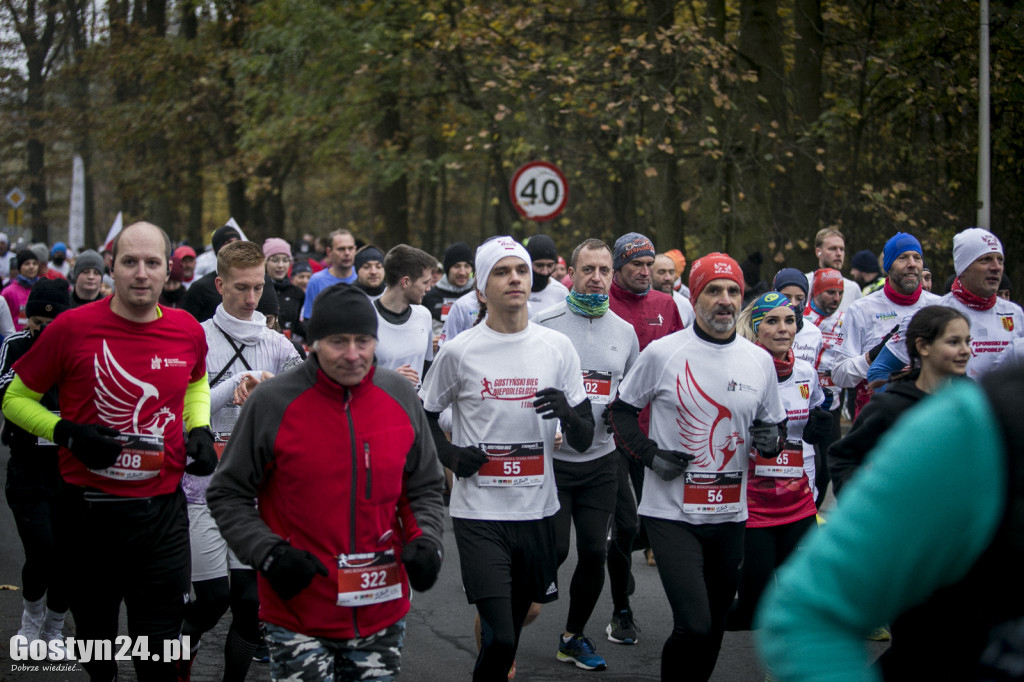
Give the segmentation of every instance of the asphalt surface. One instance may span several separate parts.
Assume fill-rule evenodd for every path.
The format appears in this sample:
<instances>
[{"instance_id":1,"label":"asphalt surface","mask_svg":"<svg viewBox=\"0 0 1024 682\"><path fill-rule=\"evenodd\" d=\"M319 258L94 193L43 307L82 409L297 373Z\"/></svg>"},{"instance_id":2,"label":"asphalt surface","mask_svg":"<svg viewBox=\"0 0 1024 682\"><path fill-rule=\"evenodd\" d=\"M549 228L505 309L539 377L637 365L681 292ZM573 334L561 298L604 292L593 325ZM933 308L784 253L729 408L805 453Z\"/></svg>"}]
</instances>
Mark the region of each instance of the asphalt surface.
<instances>
[{"instance_id":1,"label":"asphalt surface","mask_svg":"<svg viewBox=\"0 0 1024 682\"><path fill-rule=\"evenodd\" d=\"M581 680L596 677L607 682L618 680L660 680L660 651L671 630L671 613L655 568L647 566L642 553L633 554L636 589L632 602L636 620L641 629L637 646L616 645L606 640L604 630L613 609L606 585L587 632L609 665L605 671L586 671L556 660L557 642L566 621L569 578L576 559L574 550L558 575L564 598L545 606L539 618L523 631L517 657L517 680ZM467 603L461 585L457 553L449 519L445 535L446 561L437 585L427 593L416 593L407 620L407 633L403 654L403 679L427 682L469 678L477 652L473 634L475 608ZM17 672L10 657L10 638L19 630L23 599L20 590L23 551L7 502L0 504L0 579L0 601L0 680L70 680L80 682L89 678L83 671L58 673L41 671ZM764 681L764 673L757 660L750 632L727 633L713 680L721 682ZM230 615L226 616L214 631L206 635L191 678L199 682L222 678L222 650ZM257 681L270 680L268 664L254 662L247 679ZM0 446L0 485L6 482L8 450ZM137 679L129 662L120 662L119 680ZM69 614L64 635L74 635L74 624ZM879 655L886 645L868 644L870 651ZM121 634L127 633L123 609ZM74 557L68 557L68 570L73 570Z\"/></svg>"}]
</instances>

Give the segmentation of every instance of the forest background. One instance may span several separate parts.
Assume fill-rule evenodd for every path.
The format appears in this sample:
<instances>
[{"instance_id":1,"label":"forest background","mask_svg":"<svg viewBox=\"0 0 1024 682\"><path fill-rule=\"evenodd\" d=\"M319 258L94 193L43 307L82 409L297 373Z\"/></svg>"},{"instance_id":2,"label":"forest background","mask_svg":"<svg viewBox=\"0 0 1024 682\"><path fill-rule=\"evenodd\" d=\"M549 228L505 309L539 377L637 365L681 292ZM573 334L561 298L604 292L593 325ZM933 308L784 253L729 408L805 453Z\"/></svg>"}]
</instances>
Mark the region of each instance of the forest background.
<instances>
[{"instance_id":1,"label":"forest background","mask_svg":"<svg viewBox=\"0 0 1024 682\"><path fill-rule=\"evenodd\" d=\"M101 244L116 212L157 223L191 244L208 243L211 231L233 216L250 237L325 235L339 226L386 248L404 241L439 255L451 241L478 242L493 234L552 234L563 254L588 235L610 240L630 230L650 235L660 251L680 247L690 260L712 250L763 255L765 278L784 265L811 268L815 231L831 225L846 233L848 252L880 248L896 230L916 234L939 283L951 272L952 235L977 222L979 5L962 0L633 0L470 2L451 0L324 2L313 0L0 0L0 189L24 188L26 233L35 241L66 239L72 158L84 159L86 246ZM1024 5L1012 0L991 0L991 228L1005 243L1009 275L1024 286ZM524 221L512 206L507 186L517 167L534 159L559 165L571 188L567 208L552 222Z\"/></svg>"}]
</instances>

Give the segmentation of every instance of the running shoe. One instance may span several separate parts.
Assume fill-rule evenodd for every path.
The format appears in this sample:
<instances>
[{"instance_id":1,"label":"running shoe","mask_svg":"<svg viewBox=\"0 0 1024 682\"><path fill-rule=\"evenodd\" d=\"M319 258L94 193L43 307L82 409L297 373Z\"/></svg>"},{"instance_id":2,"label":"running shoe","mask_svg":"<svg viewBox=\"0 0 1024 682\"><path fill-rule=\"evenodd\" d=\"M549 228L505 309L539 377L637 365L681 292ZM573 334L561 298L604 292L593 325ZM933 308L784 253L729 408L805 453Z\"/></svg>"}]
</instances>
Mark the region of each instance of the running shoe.
<instances>
[{"instance_id":1,"label":"running shoe","mask_svg":"<svg viewBox=\"0 0 1024 682\"><path fill-rule=\"evenodd\" d=\"M556 658L560 661L573 663L579 668L586 670L603 670L607 667L605 660L600 656L596 654L596 649L590 638L577 634L567 642L559 635L559 646Z\"/></svg>"},{"instance_id":2,"label":"running shoe","mask_svg":"<svg viewBox=\"0 0 1024 682\"><path fill-rule=\"evenodd\" d=\"M638 643L638 633L640 629L634 622L631 610L625 609L614 614L612 619L606 628L606 632L608 640L614 643L629 645L634 645Z\"/></svg>"},{"instance_id":3,"label":"running shoe","mask_svg":"<svg viewBox=\"0 0 1024 682\"><path fill-rule=\"evenodd\" d=\"M253 653L253 661L263 663L269 663L270 659L269 649L263 636L261 635L260 639Z\"/></svg>"},{"instance_id":4,"label":"running shoe","mask_svg":"<svg viewBox=\"0 0 1024 682\"><path fill-rule=\"evenodd\" d=\"M890 631L885 626L878 628L868 635L867 639L880 642L889 641L891 637Z\"/></svg>"}]
</instances>

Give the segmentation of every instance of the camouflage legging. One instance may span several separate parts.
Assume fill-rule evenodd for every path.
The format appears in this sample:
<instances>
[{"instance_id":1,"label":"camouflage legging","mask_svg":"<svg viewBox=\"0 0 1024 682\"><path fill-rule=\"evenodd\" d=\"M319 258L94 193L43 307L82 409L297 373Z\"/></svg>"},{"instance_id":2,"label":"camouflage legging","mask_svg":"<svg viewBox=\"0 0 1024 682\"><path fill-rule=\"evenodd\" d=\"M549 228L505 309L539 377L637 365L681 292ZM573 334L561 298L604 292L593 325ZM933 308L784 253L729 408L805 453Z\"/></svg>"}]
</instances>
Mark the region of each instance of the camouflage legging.
<instances>
[{"instance_id":1,"label":"camouflage legging","mask_svg":"<svg viewBox=\"0 0 1024 682\"><path fill-rule=\"evenodd\" d=\"M271 655L271 677L276 682L331 682L345 680L365 680L390 681L395 679L400 672L401 654L405 631L405 621L403 619L389 627L363 638L341 640L313 637L294 632L272 624L266 624L266 639Z\"/></svg>"}]
</instances>

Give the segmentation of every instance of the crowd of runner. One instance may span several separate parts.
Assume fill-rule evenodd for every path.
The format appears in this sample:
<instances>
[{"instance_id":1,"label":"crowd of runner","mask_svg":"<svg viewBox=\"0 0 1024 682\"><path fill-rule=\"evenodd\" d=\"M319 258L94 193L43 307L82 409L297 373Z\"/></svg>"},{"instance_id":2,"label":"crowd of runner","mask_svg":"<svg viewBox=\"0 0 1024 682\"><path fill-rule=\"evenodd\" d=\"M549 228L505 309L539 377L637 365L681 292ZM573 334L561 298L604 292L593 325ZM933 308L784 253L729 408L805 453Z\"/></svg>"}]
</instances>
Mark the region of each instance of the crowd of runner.
<instances>
[{"instance_id":1,"label":"crowd of runner","mask_svg":"<svg viewBox=\"0 0 1024 682\"><path fill-rule=\"evenodd\" d=\"M223 657L224 680L245 680L253 661L267 661L274 680L391 679L399 674L411 590L430 590L442 568L444 515L450 515L465 595L476 608L477 660L464 665L475 681L513 679L520 633L555 598L569 599L552 658L590 671L615 667L598 640L629 647L648 643L632 605L634 553L657 567L673 623L644 623L647 633L671 630L659 653L663 680L710 679L726 630L755 630L768 675L781 679L864 679L864 675L906 676L929 655L938 674L1006 664L985 651L1017 642L1006 628L1024 609L970 611L968 602L1024 552L1019 420L1001 416L1024 365L1024 312L1011 298L1000 239L979 227L962 230L953 239L954 274L941 287L916 236L896 232L877 254L858 250L845 276L846 239L834 228L815 234L816 269L763 272L761 255L705 254L689 263L679 249L658 250L646 235L628 232L609 244L591 237L562 254L549 234L452 244L437 256L404 244L378 247L340 229L320 238L249 240L233 222L214 231L209 250L176 243L157 225L129 224L99 251L0 241L0 386L9 459L6 493L25 550L21 636L60 648L69 610L78 639L113 640L123 602L131 635L189 643L182 661L134 660L140 680L187 680L196 657ZM1006 480L995 495L957 495L956 482L919 477L907 461L946 461L926 468L972 472L959 485ZM943 650L944 609L978 627L955 655ZM986 411L985 456L963 466L965 432L980 427L963 416ZM212 651L203 637L231 610L224 651ZM870 672L863 639L889 640L893 643ZM115 661L83 663L92 680L116 679ZM576 559L567 588L557 580L575 535ZM613 612L595 615L607 572ZM904 424L915 419L935 437L915 440ZM840 500L827 519L821 511L830 487ZM919 524L891 523L908 506Z\"/></svg>"}]
</instances>

